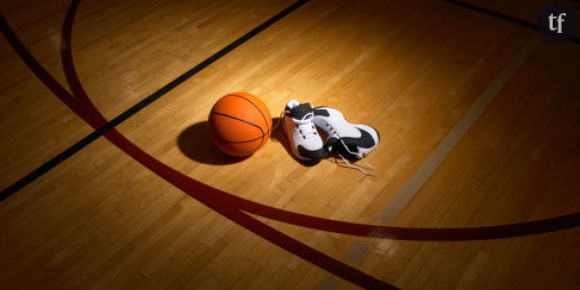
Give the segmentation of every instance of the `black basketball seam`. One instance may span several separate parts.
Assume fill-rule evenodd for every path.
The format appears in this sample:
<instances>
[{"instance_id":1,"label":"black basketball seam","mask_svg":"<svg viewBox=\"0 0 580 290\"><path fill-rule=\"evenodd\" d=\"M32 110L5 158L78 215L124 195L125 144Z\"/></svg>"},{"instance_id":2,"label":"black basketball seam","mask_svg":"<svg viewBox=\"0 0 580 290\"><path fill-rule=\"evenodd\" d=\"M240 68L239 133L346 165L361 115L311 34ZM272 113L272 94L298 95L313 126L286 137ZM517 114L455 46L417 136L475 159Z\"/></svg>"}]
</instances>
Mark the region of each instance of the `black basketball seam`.
<instances>
[{"instance_id":1,"label":"black basketball seam","mask_svg":"<svg viewBox=\"0 0 580 290\"><path fill-rule=\"evenodd\" d=\"M270 129L268 125L267 119L265 117L263 113L256 104L255 104L250 100L243 96L235 94L230 94L228 95L238 97L248 102L257 109L260 114L265 122L265 124L268 130L267 132L268 134L270 133Z\"/></svg>"},{"instance_id":2,"label":"black basketball seam","mask_svg":"<svg viewBox=\"0 0 580 290\"><path fill-rule=\"evenodd\" d=\"M234 144L240 144L253 142L258 140L262 139L262 136L254 138L254 139L242 141L231 141L220 138L222 137L216 136L212 134L212 138L213 137L219 140L220 142Z\"/></svg>"},{"instance_id":3,"label":"black basketball seam","mask_svg":"<svg viewBox=\"0 0 580 290\"><path fill-rule=\"evenodd\" d=\"M241 95L235 94L230 94L228 95L238 97L246 101L252 105L260 114L265 122L265 124L267 128L267 134L270 134L270 128L266 119L263 113L257 105L250 100L245 97ZM266 134L262 133L262 143L266 140L264 139L268 136Z\"/></svg>"},{"instance_id":4,"label":"black basketball seam","mask_svg":"<svg viewBox=\"0 0 580 290\"><path fill-rule=\"evenodd\" d=\"M228 114L222 113L221 112L211 111L212 114L222 115L223 116L245 123L254 127L255 127L260 130L262 134L264 134L262 128L258 125L246 120L233 116Z\"/></svg>"},{"instance_id":5,"label":"black basketball seam","mask_svg":"<svg viewBox=\"0 0 580 290\"><path fill-rule=\"evenodd\" d=\"M261 140L260 145L261 146L263 142L263 138L265 135L261 127L253 123L243 119L223 113L214 111L212 110L210 114L214 114L219 115L233 119L244 123L250 125L259 129L261 133L261 136L255 139L243 141L239 141L239 143L245 143L253 141L260 139ZM236 143L235 141L231 141L223 140L224 142L231 143ZM221 141L221 138L217 138L220 139Z\"/></svg>"}]
</instances>

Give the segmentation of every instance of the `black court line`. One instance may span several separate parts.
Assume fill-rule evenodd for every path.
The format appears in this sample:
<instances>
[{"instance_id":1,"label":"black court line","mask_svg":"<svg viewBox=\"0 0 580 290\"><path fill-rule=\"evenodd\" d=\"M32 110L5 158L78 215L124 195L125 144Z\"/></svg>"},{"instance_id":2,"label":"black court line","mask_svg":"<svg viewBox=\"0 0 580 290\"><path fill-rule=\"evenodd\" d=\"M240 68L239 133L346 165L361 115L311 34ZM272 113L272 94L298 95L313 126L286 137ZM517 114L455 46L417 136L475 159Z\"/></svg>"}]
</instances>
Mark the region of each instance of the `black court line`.
<instances>
[{"instance_id":1,"label":"black court line","mask_svg":"<svg viewBox=\"0 0 580 290\"><path fill-rule=\"evenodd\" d=\"M270 26L308 2L310 0L299 0L293 4L231 43L205 60L133 106L114 118L102 127L96 130L68 148L3 190L0 194L0 203L16 192L29 184L97 139L110 130L129 118L202 70ZM507 21L511 23L531 29L537 30L538 28L536 24L514 17L499 12L462 1L452 0L444 0L454 5ZM4 36L8 39L14 39L12 30L0 12L0 25ZM580 44L580 37L573 37L569 41Z\"/></svg>"},{"instance_id":2,"label":"black court line","mask_svg":"<svg viewBox=\"0 0 580 290\"><path fill-rule=\"evenodd\" d=\"M26 186L79 151L86 146L143 109L187 80L255 36L308 2L310 0L299 0L229 44L197 65L128 109L98 129L94 131L25 176L0 192L0 203L13 194ZM15 41L15 35L2 14L0 14L0 27L4 35L8 39Z\"/></svg>"},{"instance_id":3,"label":"black court line","mask_svg":"<svg viewBox=\"0 0 580 290\"><path fill-rule=\"evenodd\" d=\"M444 0L447 2L462 8L464 8L483 14L497 18L529 29L535 30L539 34L539 28L537 24L532 22L501 13L497 11L480 6L463 1L451 0ZM580 45L580 37L574 36L567 41L569 41Z\"/></svg>"}]
</instances>

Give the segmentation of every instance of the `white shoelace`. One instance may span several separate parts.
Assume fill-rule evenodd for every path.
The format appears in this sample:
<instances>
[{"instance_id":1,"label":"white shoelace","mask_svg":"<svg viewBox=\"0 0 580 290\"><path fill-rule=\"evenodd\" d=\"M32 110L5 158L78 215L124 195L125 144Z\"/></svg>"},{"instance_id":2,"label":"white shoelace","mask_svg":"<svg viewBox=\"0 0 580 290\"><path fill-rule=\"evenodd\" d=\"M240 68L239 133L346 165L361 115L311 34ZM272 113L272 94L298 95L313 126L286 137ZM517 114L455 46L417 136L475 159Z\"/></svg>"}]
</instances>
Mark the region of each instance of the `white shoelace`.
<instances>
[{"instance_id":1,"label":"white shoelace","mask_svg":"<svg viewBox=\"0 0 580 290\"><path fill-rule=\"evenodd\" d=\"M310 115L310 118L304 118L301 120L293 119L293 121L296 125L298 127L299 131L303 137L303 138L307 139L312 137L318 135L318 131L317 131L313 122L313 113L309 113L305 115L305 117L309 115ZM273 126L272 131L280 125L283 121L286 111L284 110L282 111L281 111L279 119L277 123Z\"/></svg>"},{"instance_id":2,"label":"white shoelace","mask_svg":"<svg viewBox=\"0 0 580 290\"><path fill-rule=\"evenodd\" d=\"M347 152L352 155L356 157L363 162L366 168L353 163L346 159L342 154L338 154L344 163L348 168L355 169L367 176L375 176L375 174L367 170L375 170L375 167L366 161L361 153L356 153L351 151L344 141L338 134L333 127L327 124L327 127L329 127L331 133L330 137L331 136L338 139L344 147ZM340 165L337 161L336 164Z\"/></svg>"},{"instance_id":3,"label":"white shoelace","mask_svg":"<svg viewBox=\"0 0 580 290\"><path fill-rule=\"evenodd\" d=\"M363 174L369 176L375 176L375 174L366 170L375 170L375 167L366 161L362 155L362 154L355 153L351 151L350 150L346 145L342 139L339 139L340 141L343 145L348 153L354 155L358 157L358 159L362 161L366 167L359 166L351 162L340 154L339 155L344 162L346 163L349 168L352 168L357 170Z\"/></svg>"},{"instance_id":4,"label":"white shoelace","mask_svg":"<svg viewBox=\"0 0 580 290\"><path fill-rule=\"evenodd\" d=\"M352 152L344 142L332 126L328 125L330 132L328 137L333 137L339 140L344 147L348 153L358 157L362 161L366 167L356 165L351 162L342 155L338 154L341 159L346 167L357 170L363 174L367 176L375 176L375 174L367 170L375 170L375 167L366 161L362 155L357 153ZM313 122L313 118L308 118L310 119L295 120L299 129L303 135L305 139L307 134L309 138L318 134L314 126ZM273 126L272 131L281 124L285 114L285 110L282 110L278 123ZM344 167L338 162L335 158L335 163L339 166Z\"/></svg>"},{"instance_id":5,"label":"white shoelace","mask_svg":"<svg viewBox=\"0 0 580 290\"><path fill-rule=\"evenodd\" d=\"M313 122L313 113L307 113L301 120L293 119L294 122L299 130L300 133L304 139L308 139L318 135L318 133ZM310 116L309 118L307 117Z\"/></svg>"}]
</instances>

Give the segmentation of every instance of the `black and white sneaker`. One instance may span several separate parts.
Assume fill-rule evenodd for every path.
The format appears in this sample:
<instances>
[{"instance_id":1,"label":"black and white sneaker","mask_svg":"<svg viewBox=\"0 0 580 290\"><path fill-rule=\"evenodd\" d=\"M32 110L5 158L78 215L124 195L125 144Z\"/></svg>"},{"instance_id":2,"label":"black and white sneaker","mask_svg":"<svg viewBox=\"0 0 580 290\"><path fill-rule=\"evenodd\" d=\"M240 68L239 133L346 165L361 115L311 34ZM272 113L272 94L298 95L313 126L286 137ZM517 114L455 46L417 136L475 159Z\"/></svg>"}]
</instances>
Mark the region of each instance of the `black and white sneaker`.
<instances>
[{"instance_id":1,"label":"black and white sneaker","mask_svg":"<svg viewBox=\"0 0 580 290\"><path fill-rule=\"evenodd\" d=\"M337 155L344 159L355 161L362 159L370 154L376 148L380 141L380 137L378 131L374 128L370 126L362 124L352 124L346 120L341 112L331 107L317 107L313 109L314 113L314 124L327 133L326 149L333 155Z\"/></svg>"},{"instance_id":2,"label":"black and white sneaker","mask_svg":"<svg viewBox=\"0 0 580 290\"><path fill-rule=\"evenodd\" d=\"M311 105L308 103L304 103L300 104L297 100L290 100L285 107L283 123L283 127L289 140L293 154L299 159L303 160L316 161L327 157L328 153L325 148L322 140L317 131L313 122L314 116Z\"/></svg>"}]
</instances>

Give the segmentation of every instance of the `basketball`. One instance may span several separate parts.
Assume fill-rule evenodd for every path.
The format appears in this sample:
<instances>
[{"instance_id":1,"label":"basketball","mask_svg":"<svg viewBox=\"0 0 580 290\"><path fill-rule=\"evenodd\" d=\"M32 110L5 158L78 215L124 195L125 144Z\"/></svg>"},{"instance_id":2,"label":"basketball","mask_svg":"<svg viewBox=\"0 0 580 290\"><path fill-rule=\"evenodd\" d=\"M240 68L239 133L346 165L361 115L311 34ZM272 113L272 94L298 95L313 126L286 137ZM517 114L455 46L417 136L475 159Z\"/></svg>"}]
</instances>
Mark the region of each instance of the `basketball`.
<instances>
[{"instance_id":1,"label":"basketball","mask_svg":"<svg viewBox=\"0 0 580 290\"><path fill-rule=\"evenodd\" d=\"M212 108L209 116L210 134L211 139L216 146L223 152L229 155L243 157L250 156L265 144L270 137L272 126L272 121L270 113L265 104L256 96L242 92L237 92L226 95L219 99Z\"/></svg>"}]
</instances>

